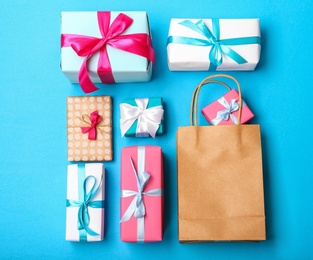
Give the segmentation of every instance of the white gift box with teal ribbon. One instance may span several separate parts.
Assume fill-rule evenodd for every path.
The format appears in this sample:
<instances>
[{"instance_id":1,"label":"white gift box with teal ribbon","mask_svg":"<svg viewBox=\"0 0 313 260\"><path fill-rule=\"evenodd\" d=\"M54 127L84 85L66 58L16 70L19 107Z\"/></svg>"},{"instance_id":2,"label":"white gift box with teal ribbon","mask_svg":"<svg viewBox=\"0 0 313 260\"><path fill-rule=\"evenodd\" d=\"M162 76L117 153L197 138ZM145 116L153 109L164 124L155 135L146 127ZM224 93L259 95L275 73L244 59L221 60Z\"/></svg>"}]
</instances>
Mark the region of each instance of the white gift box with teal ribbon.
<instances>
[{"instance_id":1,"label":"white gift box with teal ribbon","mask_svg":"<svg viewBox=\"0 0 313 260\"><path fill-rule=\"evenodd\" d=\"M168 66L171 71L234 71L241 70L243 71L254 70L258 63L260 58L261 42L259 19L255 18L247 19L172 19L170 25L167 46Z\"/></svg>"},{"instance_id":2,"label":"white gift box with teal ribbon","mask_svg":"<svg viewBox=\"0 0 313 260\"><path fill-rule=\"evenodd\" d=\"M73 241L83 241L90 242L103 240L104 228L104 204L105 196L104 189L105 185L104 168L103 164L99 163L87 164L73 164L68 166L67 185L66 216L66 240Z\"/></svg>"}]
</instances>

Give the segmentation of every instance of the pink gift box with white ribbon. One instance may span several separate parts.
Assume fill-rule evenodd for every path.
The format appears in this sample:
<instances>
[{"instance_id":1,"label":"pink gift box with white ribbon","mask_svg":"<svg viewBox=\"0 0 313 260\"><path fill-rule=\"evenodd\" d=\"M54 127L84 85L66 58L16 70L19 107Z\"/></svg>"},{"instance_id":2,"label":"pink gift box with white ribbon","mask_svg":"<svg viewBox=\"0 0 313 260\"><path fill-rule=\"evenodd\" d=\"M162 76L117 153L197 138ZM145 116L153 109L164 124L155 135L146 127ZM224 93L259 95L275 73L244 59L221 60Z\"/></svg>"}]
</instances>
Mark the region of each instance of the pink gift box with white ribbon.
<instances>
[{"instance_id":1,"label":"pink gift box with white ribbon","mask_svg":"<svg viewBox=\"0 0 313 260\"><path fill-rule=\"evenodd\" d=\"M238 123L239 101L239 96L237 90L233 89L223 96L217 100L203 108L201 111L204 116L209 123L213 125L225 125L236 124ZM242 104L242 109L241 122L242 124L247 122L254 117L254 115L244 101Z\"/></svg>"},{"instance_id":2,"label":"pink gift box with white ribbon","mask_svg":"<svg viewBox=\"0 0 313 260\"><path fill-rule=\"evenodd\" d=\"M121 164L121 197L120 212L121 216L120 223L121 240L125 242L154 242L162 240L163 232L163 160L161 147L155 146L131 146L122 149Z\"/></svg>"}]
</instances>

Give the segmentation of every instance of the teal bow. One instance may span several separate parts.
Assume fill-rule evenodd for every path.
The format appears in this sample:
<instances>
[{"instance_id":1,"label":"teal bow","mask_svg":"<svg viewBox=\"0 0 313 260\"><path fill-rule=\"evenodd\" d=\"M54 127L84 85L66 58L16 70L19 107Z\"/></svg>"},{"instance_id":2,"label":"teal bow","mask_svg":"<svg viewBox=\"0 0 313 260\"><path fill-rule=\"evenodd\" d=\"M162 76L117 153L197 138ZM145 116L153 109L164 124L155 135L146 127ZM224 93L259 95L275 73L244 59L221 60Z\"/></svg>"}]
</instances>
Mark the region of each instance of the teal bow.
<instances>
[{"instance_id":1,"label":"teal bow","mask_svg":"<svg viewBox=\"0 0 313 260\"><path fill-rule=\"evenodd\" d=\"M98 236L99 234L93 231L93 230L88 227L90 222L90 218L88 210L88 207L97 208L104 208L104 200L94 201L91 200L95 197L102 184L103 178L103 176L102 176L99 184L95 189L96 179L94 176L89 176L87 177L86 177L83 184L84 200L82 201L70 200L66 199L66 206L69 207L79 207L78 214L78 230L82 231L86 231L89 235L94 236ZM86 185L89 179L93 180L93 184L92 187L88 193L86 191ZM86 236L84 236L80 238L83 240L86 240Z\"/></svg>"},{"instance_id":2,"label":"teal bow","mask_svg":"<svg viewBox=\"0 0 313 260\"><path fill-rule=\"evenodd\" d=\"M262 39L258 36L244 37L238 38L224 39L220 39L220 32L219 19L212 19L212 33L204 22L200 19L197 23L193 23L188 20L181 21L180 24L206 37L208 39L203 39L193 38L178 36L169 36L168 39L167 44L173 43L184 44L199 46L212 46L209 54L210 66L209 70L216 70L216 67L223 63L223 55L226 55L235 61L236 63L241 64L247 63L247 61L240 55L229 47L227 45L235 45L256 44L260 44Z\"/></svg>"}]
</instances>

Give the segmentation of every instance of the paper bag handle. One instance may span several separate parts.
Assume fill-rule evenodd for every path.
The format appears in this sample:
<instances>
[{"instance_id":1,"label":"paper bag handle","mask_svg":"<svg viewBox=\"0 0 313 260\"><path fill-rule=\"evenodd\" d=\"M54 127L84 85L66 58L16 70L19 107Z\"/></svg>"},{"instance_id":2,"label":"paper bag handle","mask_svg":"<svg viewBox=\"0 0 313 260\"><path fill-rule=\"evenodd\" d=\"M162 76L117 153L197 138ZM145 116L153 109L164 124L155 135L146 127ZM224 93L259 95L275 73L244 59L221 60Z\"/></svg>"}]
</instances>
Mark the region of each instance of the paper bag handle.
<instances>
[{"instance_id":1,"label":"paper bag handle","mask_svg":"<svg viewBox=\"0 0 313 260\"><path fill-rule=\"evenodd\" d=\"M208 84L214 83L219 84L225 86L228 90L232 89L225 83L221 81L217 80L212 80L212 79L221 77L222 78L228 78L233 80L236 84L238 89L239 97L239 104L238 119L238 123L236 124L240 125L241 124L242 106L242 98L240 85L238 81L233 77L229 75L225 74L217 74L208 77L201 81L199 85L194 89L192 96L191 104L190 109L190 122L191 126L197 126L198 124L198 115L197 117L198 111L198 97L202 86Z\"/></svg>"}]
</instances>

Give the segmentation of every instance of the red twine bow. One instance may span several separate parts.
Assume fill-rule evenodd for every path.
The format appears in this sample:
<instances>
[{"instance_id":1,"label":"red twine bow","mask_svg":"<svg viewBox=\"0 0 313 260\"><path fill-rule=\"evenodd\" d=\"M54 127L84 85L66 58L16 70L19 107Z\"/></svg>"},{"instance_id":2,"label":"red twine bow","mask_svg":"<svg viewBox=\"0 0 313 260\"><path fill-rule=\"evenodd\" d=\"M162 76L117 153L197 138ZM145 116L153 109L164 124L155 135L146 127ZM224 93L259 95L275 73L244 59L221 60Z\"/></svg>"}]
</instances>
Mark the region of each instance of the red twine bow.
<instances>
[{"instance_id":1,"label":"red twine bow","mask_svg":"<svg viewBox=\"0 0 313 260\"><path fill-rule=\"evenodd\" d=\"M110 12L97 12L98 22L100 33L101 31L102 38L98 38L90 36L71 34L61 34L61 47L70 47L81 57L85 57L79 72L79 82L82 88L85 93L90 93L99 89L92 83L88 73L88 61L96 52L100 51L100 56L98 62L98 67L97 72L103 84L104 83L115 83L106 47L106 45L147 58L153 63L155 59L155 56L150 36L145 33L141 33L121 35L126 30L130 27L133 22L133 19L122 13L119 14L110 26Z\"/></svg>"},{"instance_id":2,"label":"red twine bow","mask_svg":"<svg viewBox=\"0 0 313 260\"><path fill-rule=\"evenodd\" d=\"M98 113L98 110L96 110L90 114L90 119L91 125L87 127L81 127L82 133L87 133L88 131L88 139L91 140L96 140L97 136L97 132L96 128L99 123L101 122L102 118Z\"/></svg>"}]
</instances>

